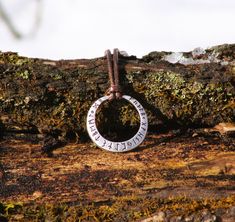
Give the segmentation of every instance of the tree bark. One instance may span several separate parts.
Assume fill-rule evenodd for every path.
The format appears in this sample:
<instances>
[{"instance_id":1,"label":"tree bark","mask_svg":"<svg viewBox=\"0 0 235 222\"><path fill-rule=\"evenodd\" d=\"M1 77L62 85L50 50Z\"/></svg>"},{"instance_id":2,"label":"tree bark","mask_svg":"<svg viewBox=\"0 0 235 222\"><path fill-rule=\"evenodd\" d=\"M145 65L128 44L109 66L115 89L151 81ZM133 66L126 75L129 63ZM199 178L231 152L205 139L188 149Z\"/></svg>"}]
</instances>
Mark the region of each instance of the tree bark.
<instances>
[{"instance_id":1,"label":"tree bark","mask_svg":"<svg viewBox=\"0 0 235 222\"><path fill-rule=\"evenodd\" d=\"M201 52L197 49L192 52L182 54L162 52L153 52L141 59L133 57L120 57L121 83L125 94L129 94L139 100L147 111L150 125L154 127L177 125L181 127L194 126L211 126L223 122L210 129L196 129L185 132L174 130L158 133L149 133L143 143L134 151L119 155L97 149L90 143L69 143L61 149L54 150L54 159L45 157L41 152L43 148L56 148L58 139L46 140L43 145L17 139L23 131L27 139L35 137L27 132L44 133L46 137L63 135L68 136L74 134L79 136L84 132L87 112L92 102L104 95L109 86L106 62L105 57L89 60L80 60L54 61L21 57L13 53L0 53L0 131L9 132L0 143L0 219L7 221L33 221L44 220L79 221L151 221L157 218L162 221L233 221L235 201L234 181L235 165L235 139L231 137L217 137L212 131L220 131L222 134L230 130L234 131L234 124L224 123L234 121L235 102L234 97L234 76L235 72L234 55L235 45L223 45ZM113 126L119 129L126 125L135 126L139 120L132 115L132 109L121 102L112 102L103 107L102 113L96 116L100 128L109 128Z\"/></svg>"},{"instance_id":2,"label":"tree bark","mask_svg":"<svg viewBox=\"0 0 235 222\"><path fill-rule=\"evenodd\" d=\"M119 61L121 77L121 83L124 93L132 96L139 100L147 111L150 127L178 125L182 127L193 126L213 126L220 122L235 122L235 116L235 44L217 46L200 53L195 50L191 52L181 54L166 52L153 52L139 60L133 56L127 57L121 56ZM106 58L102 57L94 59L66 60L55 61L22 57L12 52L1 52L0 60L0 131L13 130L43 132L67 136L70 134L79 135L85 132L86 115L90 106L95 100L104 95L109 86ZM120 117L110 115L115 108L115 104L105 111L106 117L103 117L101 128L109 127L108 118L112 120L116 128L127 123L135 126L139 120L131 117L129 108L119 108Z\"/></svg>"}]
</instances>

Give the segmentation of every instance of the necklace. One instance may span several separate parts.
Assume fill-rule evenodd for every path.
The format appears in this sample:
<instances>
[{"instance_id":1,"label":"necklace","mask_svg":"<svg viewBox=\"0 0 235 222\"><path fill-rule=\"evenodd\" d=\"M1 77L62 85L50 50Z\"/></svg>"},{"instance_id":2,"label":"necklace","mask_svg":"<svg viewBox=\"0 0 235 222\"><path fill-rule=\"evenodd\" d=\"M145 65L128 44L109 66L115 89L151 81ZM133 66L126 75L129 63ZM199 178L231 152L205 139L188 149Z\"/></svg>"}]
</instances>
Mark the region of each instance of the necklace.
<instances>
[{"instance_id":1,"label":"necklace","mask_svg":"<svg viewBox=\"0 0 235 222\"><path fill-rule=\"evenodd\" d=\"M106 55L108 63L109 76L111 85L108 91L108 95L102 97L95 101L90 108L88 112L87 119L87 130L90 137L95 144L99 147L106 150L113 152L124 152L129 151L137 147L142 143L146 136L148 128L148 120L147 115L142 105L134 98L128 95L122 95L121 86L120 88L119 81L118 58L119 53L118 49L114 49L113 56L113 65L112 62L112 56L110 50L106 50ZM127 140L118 142L114 142L107 139L102 136L98 130L96 124L96 112L100 105L107 100L114 100L114 99L118 100L122 99L126 100L134 106L138 112L140 119L140 125L138 130L136 134L131 138Z\"/></svg>"}]
</instances>

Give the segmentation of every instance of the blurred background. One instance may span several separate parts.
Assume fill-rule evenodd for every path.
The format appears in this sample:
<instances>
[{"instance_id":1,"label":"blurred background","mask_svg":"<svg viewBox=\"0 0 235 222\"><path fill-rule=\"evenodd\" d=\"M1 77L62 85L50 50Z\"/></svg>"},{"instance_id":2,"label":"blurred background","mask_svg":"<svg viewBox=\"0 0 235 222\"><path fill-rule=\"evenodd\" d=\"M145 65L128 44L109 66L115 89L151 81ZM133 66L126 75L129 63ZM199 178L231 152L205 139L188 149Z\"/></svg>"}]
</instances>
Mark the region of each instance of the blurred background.
<instances>
[{"instance_id":1,"label":"blurred background","mask_svg":"<svg viewBox=\"0 0 235 222\"><path fill-rule=\"evenodd\" d=\"M0 51L13 51L25 56L44 58L57 59L91 58L103 56L105 50L108 49L118 48L125 51L130 55L135 55L140 57L152 51L190 51L197 47L201 47L206 48L215 45L227 43L235 43L235 0L229 0L3 0L0 0Z\"/></svg>"}]
</instances>

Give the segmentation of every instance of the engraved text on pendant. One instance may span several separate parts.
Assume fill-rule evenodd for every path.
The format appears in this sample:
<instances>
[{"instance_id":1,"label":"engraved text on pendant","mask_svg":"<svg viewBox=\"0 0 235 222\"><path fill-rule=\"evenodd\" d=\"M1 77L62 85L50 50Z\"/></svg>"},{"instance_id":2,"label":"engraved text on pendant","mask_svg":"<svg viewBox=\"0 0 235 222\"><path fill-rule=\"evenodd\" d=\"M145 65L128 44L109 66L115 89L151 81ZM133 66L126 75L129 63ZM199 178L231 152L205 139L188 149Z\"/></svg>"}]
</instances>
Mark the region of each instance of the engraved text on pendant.
<instances>
[{"instance_id":1,"label":"engraved text on pendant","mask_svg":"<svg viewBox=\"0 0 235 222\"><path fill-rule=\"evenodd\" d=\"M136 109L137 110L140 117L140 126L138 132L131 138L129 140L117 142L110 141L102 136L99 132L97 128L95 118L98 107L105 101L109 99L109 97L107 96L102 97L93 103L88 112L87 119L87 130L90 137L95 144L99 147L112 152L125 152L133 149L140 145L143 141L147 133L148 125L148 121L146 113L143 107L137 100L132 97L127 95L123 95L122 98L123 98L132 104Z\"/></svg>"}]
</instances>

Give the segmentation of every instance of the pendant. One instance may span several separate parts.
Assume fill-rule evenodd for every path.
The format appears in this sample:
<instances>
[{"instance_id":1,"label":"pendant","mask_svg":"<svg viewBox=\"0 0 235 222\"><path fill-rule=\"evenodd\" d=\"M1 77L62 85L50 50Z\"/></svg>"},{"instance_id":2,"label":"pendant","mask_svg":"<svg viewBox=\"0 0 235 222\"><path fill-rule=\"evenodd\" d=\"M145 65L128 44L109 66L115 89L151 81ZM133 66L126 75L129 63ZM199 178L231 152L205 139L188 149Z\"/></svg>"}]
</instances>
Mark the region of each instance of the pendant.
<instances>
[{"instance_id":1,"label":"pendant","mask_svg":"<svg viewBox=\"0 0 235 222\"><path fill-rule=\"evenodd\" d=\"M127 95L123 95L122 98L126 100L132 104L136 109L138 112L140 119L140 126L137 133L131 138L130 139L125 141L115 142L109 140L103 137L98 130L96 124L96 112L100 105L105 101L109 99L109 96L105 96L100 98L96 101L93 103L88 112L87 119L87 130L90 137L95 144L99 147L108 151L115 152L126 152L131 150L137 147L142 143L146 136L148 128L148 122L147 115L143 107L137 100L132 97Z\"/></svg>"}]
</instances>

